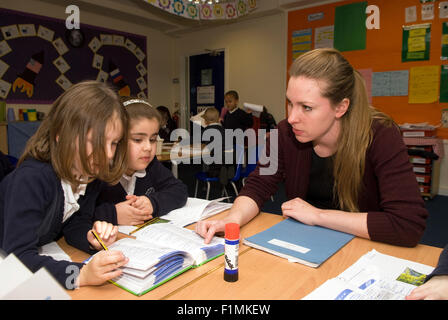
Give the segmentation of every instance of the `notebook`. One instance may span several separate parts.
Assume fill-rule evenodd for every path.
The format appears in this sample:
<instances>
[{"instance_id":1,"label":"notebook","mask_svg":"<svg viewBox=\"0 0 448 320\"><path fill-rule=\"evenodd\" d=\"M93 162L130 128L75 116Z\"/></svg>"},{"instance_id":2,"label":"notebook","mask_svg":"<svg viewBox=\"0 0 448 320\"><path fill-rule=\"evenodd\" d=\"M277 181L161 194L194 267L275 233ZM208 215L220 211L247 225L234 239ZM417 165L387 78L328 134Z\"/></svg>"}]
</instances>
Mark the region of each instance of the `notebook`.
<instances>
[{"instance_id":1,"label":"notebook","mask_svg":"<svg viewBox=\"0 0 448 320\"><path fill-rule=\"evenodd\" d=\"M304 224L291 218L288 218L261 232L250 237L244 239L243 243L247 245L287 259L292 262L296 262L315 268L320 265L351 240L354 236L349 234L317 226L312 226Z\"/></svg>"},{"instance_id":2,"label":"notebook","mask_svg":"<svg viewBox=\"0 0 448 320\"><path fill-rule=\"evenodd\" d=\"M165 223L150 225L134 233L137 238L125 238L121 239L109 246L109 250L120 250L125 256L129 258L129 262L123 267L123 274L116 278L112 279L112 283L138 296L140 296L152 290L189 269L198 267L218 257L224 253L224 239L216 237L207 245L204 244L203 238L191 230Z\"/></svg>"}]
</instances>

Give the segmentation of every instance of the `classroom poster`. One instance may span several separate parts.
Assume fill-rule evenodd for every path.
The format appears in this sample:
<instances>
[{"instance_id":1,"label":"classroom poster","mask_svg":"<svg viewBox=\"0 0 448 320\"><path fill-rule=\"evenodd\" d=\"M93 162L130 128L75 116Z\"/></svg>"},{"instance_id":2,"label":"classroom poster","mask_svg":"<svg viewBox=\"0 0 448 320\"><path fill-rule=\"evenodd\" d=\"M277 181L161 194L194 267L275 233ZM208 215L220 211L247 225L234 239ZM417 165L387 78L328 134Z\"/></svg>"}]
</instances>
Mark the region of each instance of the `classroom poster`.
<instances>
[{"instance_id":1,"label":"classroom poster","mask_svg":"<svg viewBox=\"0 0 448 320\"><path fill-rule=\"evenodd\" d=\"M448 60L448 22L444 22L442 25L442 29L441 50L441 60Z\"/></svg>"},{"instance_id":2,"label":"classroom poster","mask_svg":"<svg viewBox=\"0 0 448 320\"><path fill-rule=\"evenodd\" d=\"M439 102L444 103L444 102L448 102L448 65L442 65L441 67L440 86L440 93Z\"/></svg>"},{"instance_id":3,"label":"classroom poster","mask_svg":"<svg viewBox=\"0 0 448 320\"><path fill-rule=\"evenodd\" d=\"M327 26L315 28L314 46L315 50L317 48L333 48L334 46L334 25L330 25L332 26Z\"/></svg>"},{"instance_id":4,"label":"classroom poster","mask_svg":"<svg viewBox=\"0 0 448 320\"><path fill-rule=\"evenodd\" d=\"M409 95L409 103L417 104L420 103L433 103L438 101L439 95L439 81L440 77L439 74L440 66L421 66L419 67L412 67L410 70Z\"/></svg>"},{"instance_id":5,"label":"classroom poster","mask_svg":"<svg viewBox=\"0 0 448 320\"><path fill-rule=\"evenodd\" d=\"M146 37L105 28L82 24L80 29L66 29L65 20L57 19L0 8L0 98L5 100L9 103L41 103L50 104L61 94L73 84L85 80L95 80L111 83L121 96L136 96L144 98L148 96Z\"/></svg>"},{"instance_id":6,"label":"classroom poster","mask_svg":"<svg viewBox=\"0 0 448 320\"><path fill-rule=\"evenodd\" d=\"M361 74L365 82L366 89L368 94L369 102L370 103L372 103L372 76L373 74L372 69L358 69L357 71Z\"/></svg>"},{"instance_id":7,"label":"classroom poster","mask_svg":"<svg viewBox=\"0 0 448 320\"><path fill-rule=\"evenodd\" d=\"M292 37L292 54L293 60L294 60L302 54L306 52L311 50L312 41L312 30L313 29L309 28L308 29L298 30L293 32Z\"/></svg>"},{"instance_id":8,"label":"classroom poster","mask_svg":"<svg viewBox=\"0 0 448 320\"><path fill-rule=\"evenodd\" d=\"M431 24L423 24L408 26L403 26L402 49L402 62L416 61L429 60L430 49L431 29Z\"/></svg>"},{"instance_id":9,"label":"classroom poster","mask_svg":"<svg viewBox=\"0 0 448 320\"><path fill-rule=\"evenodd\" d=\"M367 2L365 1L336 7L335 10L334 39L334 47L340 51L362 50L366 49L366 14Z\"/></svg>"},{"instance_id":10,"label":"classroom poster","mask_svg":"<svg viewBox=\"0 0 448 320\"><path fill-rule=\"evenodd\" d=\"M374 72L372 78L372 96L376 97L379 96L408 96L409 70L397 70L399 71Z\"/></svg>"}]
</instances>

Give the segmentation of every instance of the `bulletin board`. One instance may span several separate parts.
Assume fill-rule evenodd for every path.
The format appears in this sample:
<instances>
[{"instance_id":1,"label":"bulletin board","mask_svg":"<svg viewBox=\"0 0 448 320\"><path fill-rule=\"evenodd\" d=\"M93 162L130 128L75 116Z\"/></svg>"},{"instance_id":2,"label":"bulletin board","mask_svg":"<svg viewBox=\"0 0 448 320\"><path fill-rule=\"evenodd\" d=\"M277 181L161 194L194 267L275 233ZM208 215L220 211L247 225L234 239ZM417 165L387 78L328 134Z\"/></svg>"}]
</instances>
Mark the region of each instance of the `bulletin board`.
<instances>
[{"instance_id":1,"label":"bulletin board","mask_svg":"<svg viewBox=\"0 0 448 320\"><path fill-rule=\"evenodd\" d=\"M124 33L119 31L83 24L81 19L80 29L66 29L65 20L51 18L5 9L0 9L0 99L10 103L33 103L50 104L61 94L73 84L85 80L95 80L107 82L113 85L121 96L135 96L146 98L148 94L147 81L147 67L146 37L140 35Z\"/></svg>"},{"instance_id":2,"label":"bulletin board","mask_svg":"<svg viewBox=\"0 0 448 320\"><path fill-rule=\"evenodd\" d=\"M368 0L366 5L376 5L379 9L380 16L379 29L367 29L365 37L365 49L346 51L341 52L355 68L361 71L368 70L378 78L385 79L383 83L392 75L403 79L398 86L397 81L391 81L391 94L381 93L385 96L372 95L371 99L372 105L391 116L397 124L427 122L432 125L440 125L442 110L448 108L447 90L443 86L448 85L448 80L443 78L443 72L448 78L448 71L441 66L448 65L448 60L441 60L444 51L448 54L448 25L444 28L444 23L448 22L448 18L440 18L438 5L443 1L434 1L434 15L432 19L423 20L422 3L418 0L402 0L398 1L384 0ZM297 54L297 50L307 51L318 46L325 46L325 30L335 25L335 12L337 7L363 2L359 0L347 0L315 7L292 11L288 12L288 30L287 71L293 61L293 56ZM403 26L411 26L419 24L430 24L430 43L428 60L410 61L403 62ZM437 101L429 103L411 100L416 103L410 103L409 90L410 83L405 80L417 75L416 67L432 67L432 71L438 72L436 88ZM416 6L416 20L406 23L406 8ZM437 136L444 139L448 139L448 128L438 128ZM308 33L309 37L303 35ZM441 41L443 35L445 40ZM316 31L319 37L316 38Z\"/></svg>"}]
</instances>

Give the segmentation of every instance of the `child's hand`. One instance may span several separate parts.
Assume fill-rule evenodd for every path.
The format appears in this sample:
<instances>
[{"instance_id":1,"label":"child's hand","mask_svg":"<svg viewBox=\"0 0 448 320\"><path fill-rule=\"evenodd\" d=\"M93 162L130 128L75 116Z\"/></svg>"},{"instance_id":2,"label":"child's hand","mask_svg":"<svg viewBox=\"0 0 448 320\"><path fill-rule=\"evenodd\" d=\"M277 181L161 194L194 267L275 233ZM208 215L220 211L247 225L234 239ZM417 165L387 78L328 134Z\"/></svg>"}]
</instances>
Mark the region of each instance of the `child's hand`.
<instances>
[{"instance_id":1,"label":"child's hand","mask_svg":"<svg viewBox=\"0 0 448 320\"><path fill-rule=\"evenodd\" d=\"M111 244L116 240L118 233L118 227L110 223L103 221L96 221L93 226L92 230L94 230L104 243L107 247ZM95 238L90 230L87 234L87 238L90 244L97 250L101 250L103 249L101 245Z\"/></svg>"},{"instance_id":2,"label":"child's hand","mask_svg":"<svg viewBox=\"0 0 448 320\"><path fill-rule=\"evenodd\" d=\"M136 208L140 209L146 216L145 220L151 219L152 218L153 210L154 210L151 202L148 197L144 196L140 196L130 195L125 198L130 199L135 199L135 200L131 205Z\"/></svg>"},{"instance_id":3,"label":"child's hand","mask_svg":"<svg viewBox=\"0 0 448 320\"><path fill-rule=\"evenodd\" d=\"M107 251L102 251L95 255L90 262L82 267L78 278L78 282L79 286L92 285L99 285L104 283L104 282L119 276L122 274L122 270L119 268L128 263L129 259L124 256L122 252L114 250L109 250Z\"/></svg>"},{"instance_id":4,"label":"child's hand","mask_svg":"<svg viewBox=\"0 0 448 320\"><path fill-rule=\"evenodd\" d=\"M117 213L117 220L119 225L136 225L144 223L145 220L152 218L152 215L147 213L147 212L138 208L133 205L136 202L137 198L136 196L127 196L131 198L123 202L119 203L115 205Z\"/></svg>"},{"instance_id":5,"label":"child's hand","mask_svg":"<svg viewBox=\"0 0 448 320\"><path fill-rule=\"evenodd\" d=\"M433 277L428 281L422 285L414 289L409 295L405 297L407 301L408 300L448 300L448 275L439 275Z\"/></svg>"}]
</instances>

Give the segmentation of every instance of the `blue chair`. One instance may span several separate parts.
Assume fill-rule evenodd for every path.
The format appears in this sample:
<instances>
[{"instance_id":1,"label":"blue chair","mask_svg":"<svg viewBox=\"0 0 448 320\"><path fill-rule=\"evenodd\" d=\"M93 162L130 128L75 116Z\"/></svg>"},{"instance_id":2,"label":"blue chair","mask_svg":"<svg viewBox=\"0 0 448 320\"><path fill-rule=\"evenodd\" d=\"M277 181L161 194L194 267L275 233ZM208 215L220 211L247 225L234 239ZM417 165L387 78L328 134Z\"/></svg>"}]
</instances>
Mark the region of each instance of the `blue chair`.
<instances>
[{"instance_id":1,"label":"blue chair","mask_svg":"<svg viewBox=\"0 0 448 320\"><path fill-rule=\"evenodd\" d=\"M238 191L234 182L238 181L240 179L240 175L242 170L242 166L244 162L244 147L236 144L235 149L237 154L237 158L238 158L234 176L229 179L234 189L236 197L238 195ZM206 199L208 199L210 192L210 182L218 182L223 183L220 181L220 177L209 177L207 172L202 171L195 174L196 181L195 188L195 197L197 197L198 189L198 182L201 181L207 183ZM221 197L225 196L228 197L228 195L225 183L222 187Z\"/></svg>"},{"instance_id":2,"label":"blue chair","mask_svg":"<svg viewBox=\"0 0 448 320\"><path fill-rule=\"evenodd\" d=\"M198 189L198 182L201 181L207 183L206 200L208 200L210 192L210 182L219 182L219 177L209 177L206 172L201 171L195 174L196 181L195 188L195 197L197 197ZM228 196L228 195L224 185L223 187L221 196Z\"/></svg>"}]
</instances>

